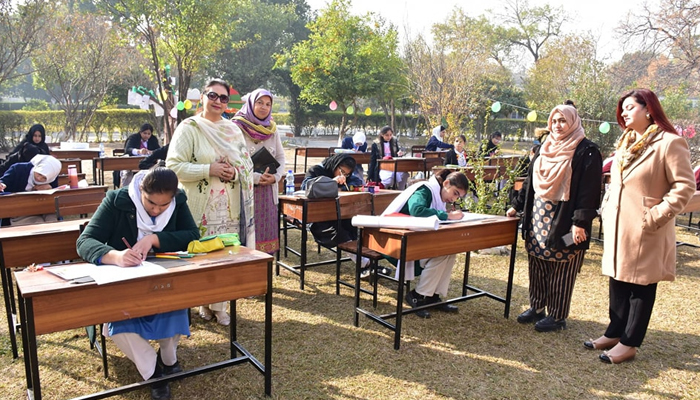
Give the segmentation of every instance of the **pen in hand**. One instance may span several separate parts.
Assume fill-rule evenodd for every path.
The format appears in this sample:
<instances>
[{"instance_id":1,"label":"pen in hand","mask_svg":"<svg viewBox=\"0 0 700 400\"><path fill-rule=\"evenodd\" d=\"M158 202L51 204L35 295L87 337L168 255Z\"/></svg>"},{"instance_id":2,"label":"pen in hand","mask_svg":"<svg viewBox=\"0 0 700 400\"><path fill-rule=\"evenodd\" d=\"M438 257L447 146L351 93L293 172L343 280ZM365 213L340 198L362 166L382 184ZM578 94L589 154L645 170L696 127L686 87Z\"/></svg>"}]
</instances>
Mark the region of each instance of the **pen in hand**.
<instances>
[{"instance_id":1,"label":"pen in hand","mask_svg":"<svg viewBox=\"0 0 700 400\"><path fill-rule=\"evenodd\" d=\"M128 242L125 237L122 237L122 240L126 246L130 251L134 251ZM142 261L143 261L143 256L140 254L138 254L139 261ZM143 264L140 262L139 263L138 265L140 266Z\"/></svg>"}]
</instances>

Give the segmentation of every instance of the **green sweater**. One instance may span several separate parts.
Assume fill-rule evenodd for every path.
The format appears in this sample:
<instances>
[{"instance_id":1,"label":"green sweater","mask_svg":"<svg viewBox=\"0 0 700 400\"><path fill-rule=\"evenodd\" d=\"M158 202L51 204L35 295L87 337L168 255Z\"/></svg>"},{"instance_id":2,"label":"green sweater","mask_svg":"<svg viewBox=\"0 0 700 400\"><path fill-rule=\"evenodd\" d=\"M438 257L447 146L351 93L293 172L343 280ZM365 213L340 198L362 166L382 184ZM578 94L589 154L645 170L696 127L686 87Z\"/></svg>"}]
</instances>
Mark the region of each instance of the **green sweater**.
<instances>
[{"instance_id":1,"label":"green sweater","mask_svg":"<svg viewBox=\"0 0 700 400\"><path fill-rule=\"evenodd\" d=\"M428 186L420 186L410 197L401 210L400 213L418 217L429 217L435 215L441 220L448 220L448 215L445 211L441 211L431 208L432 198L432 193Z\"/></svg>"},{"instance_id":2,"label":"green sweater","mask_svg":"<svg viewBox=\"0 0 700 400\"><path fill-rule=\"evenodd\" d=\"M136 242L137 233L136 216L136 209L128 193L128 186L117 190L109 191L87 226L80 236L77 241L77 251L81 258L91 263L97 263L103 255L112 249L122 251L127 247L122 240L122 236L131 244ZM194 221L187 205L187 196L179 189L175 197L176 203L174 212L163 231L155 233L158 237L161 246L158 251L165 252L186 250L190 241L199 239L199 231Z\"/></svg>"}]
</instances>

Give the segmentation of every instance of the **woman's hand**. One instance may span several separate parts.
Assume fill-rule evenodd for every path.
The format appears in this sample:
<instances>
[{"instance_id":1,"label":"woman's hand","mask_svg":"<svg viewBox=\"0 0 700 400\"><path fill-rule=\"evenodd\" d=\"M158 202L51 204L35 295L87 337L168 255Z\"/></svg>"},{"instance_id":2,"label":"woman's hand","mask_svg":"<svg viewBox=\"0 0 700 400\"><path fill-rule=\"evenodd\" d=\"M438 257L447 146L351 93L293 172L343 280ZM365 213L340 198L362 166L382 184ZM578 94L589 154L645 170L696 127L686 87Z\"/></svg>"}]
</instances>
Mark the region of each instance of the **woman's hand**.
<instances>
[{"instance_id":1,"label":"woman's hand","mask_svg":"<svg viewBox=\"0 0 700 400\"><path fill-rule=\"evenodd\" d=\"M116 265L122 267L132 267L136 266L141 265L143 259L140 254L136 251L132 249L126 249L121 251L111 250L107 254L103 255L101 260L102 264Z\"/></svg>"},{"instance_id":2,"label":"woman's hand","mask_svg":"<svg viewBox=\"0 0 700 400\"><path fill-rule=\"evenodd\" d=\"M463 218L463 212L460 210L455 210L448 213L448 220L458 220Z\"/></svg>"},{"instance_id":3,"label":"woman's hand","mask_svg":"<svg viewBox=\"0 0 700 400\"><path fill-rule=\"evenodd\" d=\"M33 191L47 190L51 190L52 188L50 184L40 184L42 185L37 185L32 188Z\"/></svg>"},{"instance_id":4,"label":"woman's hand","mask_svg":"<svg viewBox=\"0 0 700 400\"><path fill-rule=\"evenodd\" d=\"M587 238L585 229L574 225L573 224L571 229L572 235L572 237L574 241L574 244L578 244L586 241Z\"/></svg>"},{"instance_id":5,"label":"woman's hand","mask_svg":"<svg viewBox=\"0 0 700 400\"><path fill-rule=\"evenodd\" d=\"M400 150L397 152L397 156L399 157L403 157L404 153L402 150Z\"/></svg>"},{"instance_id":6,"label":"woman's hand","mask_svg":"<svg viewBox=\"0 0 700 400\"><path fill-rule=\"evenodd\" d=\"M276 184L276 180L275 175L273 175L268 173L269 169L269 167L267 167L265 171L260 177L258 185L263 186Z\"/></svg>"},{"instance_id":7,"label":"woman's hand","mask_svg":"<svg viewBox=\"0 0 700 400\"><path fill-rule=\"evenodd\" d=\"M515 217L517 215L517 211L512 207L506 211L506 216L511 217Z\"/></svg>"},{"instance_id":8,"label":"woman's hand","mask_svg":"<svg viewBox=\"0 0 700 400\"><path fill-rule=\"evenodd\" d=\"M142 256L144 260L153 247L159 248L160 246L159 240L157 234L151 234L145 236L135 244L132 246L132 250L133 250Z\"/></svg>"},{"instance_id":9,"label":"woman's hand","mask_svg":"<svg viewBox=\"0 0 700 400\"><path fill-rule=\"evenodd\" d=\"M227 182L235 179L236 175L236 171L234 167L224 160L221 160L210 164L209 176L217 177Z\"/></svg>"},{"instance_id":10,"label":"woman's hand","mask_svg":"<svg viewBox=\"0 0 700 400\"><path fill-rule=\"evenodd\" d=\"M333 178L339 185L343 185L346 184L346 178L344 175L340 175Z\"/></svg>"},{"instance_id":11,"label":"woman's hand","mask_svg":"<svg viewBox=\"0 0 700 400\"><path fill-rule=\"evenodd\" d=\"M143 155L150 155L151 153L151 151L145 148L142 148L138 150L138 154Z\"/></svg>"}]
</instances>

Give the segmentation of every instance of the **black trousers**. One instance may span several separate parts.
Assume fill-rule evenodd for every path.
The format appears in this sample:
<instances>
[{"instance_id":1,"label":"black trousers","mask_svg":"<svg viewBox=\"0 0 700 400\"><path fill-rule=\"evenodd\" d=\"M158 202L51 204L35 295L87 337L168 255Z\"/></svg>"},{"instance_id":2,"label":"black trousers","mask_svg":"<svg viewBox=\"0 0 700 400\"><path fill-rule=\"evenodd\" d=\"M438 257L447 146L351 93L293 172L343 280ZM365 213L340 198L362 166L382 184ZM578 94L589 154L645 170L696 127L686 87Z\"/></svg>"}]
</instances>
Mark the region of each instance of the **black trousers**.
<instances>
[{"instance_id":1,"label":"black trousers","mask_svg":"<svg viewBox=\"0 0 700 400\"><path fill-rule=\"evenodd\" d=\"M641 285L620 281L610 278L609 289L610 304L609 311L610 323L605 333L606 338L619 338L622 344L633 347L639 347L644 340L654 305L657 287L657 283L646 285Z\"/></svg>"},{"instance_id":2,"label":"black trousers","mask_svg":"<svg viewBox=\"0 0 700 400\"><path fill-rule=\"evenodd\" d=\"M528 255L529 267L529 287L530 307L536 310L546 308L549 315L558 320L567 318L569 314L571 301L575 283L577 276L581 269L586 251L581 249L573 260L558 262L543 260L534 256Z\"/></svg>"}]
</instances>

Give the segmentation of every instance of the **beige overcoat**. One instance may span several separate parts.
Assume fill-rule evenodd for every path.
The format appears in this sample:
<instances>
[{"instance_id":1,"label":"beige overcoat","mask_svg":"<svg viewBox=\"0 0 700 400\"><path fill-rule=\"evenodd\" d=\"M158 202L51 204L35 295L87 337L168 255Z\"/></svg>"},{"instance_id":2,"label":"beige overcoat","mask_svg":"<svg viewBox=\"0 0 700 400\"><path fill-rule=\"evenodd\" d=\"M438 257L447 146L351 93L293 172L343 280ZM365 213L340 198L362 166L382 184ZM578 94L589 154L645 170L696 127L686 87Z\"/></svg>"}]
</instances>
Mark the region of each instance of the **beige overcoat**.
<instances>
[{"instance_id":1,"label":"beige overcoat","mask_svg":"<svg viewBox=\"0 0 700 400\"><path fill-rule=\"evenodd\" d=\"M620 281L642 285L675 280L676 261L675 216L681 212L695 192L695 180L690 161L689 149L685 139L675 134L663 132L654 137L647 148L621 175L617 158L613 161L610 183L602 204L604 247L602 267L603 274Z\"/></svg>"}]
</instances>

